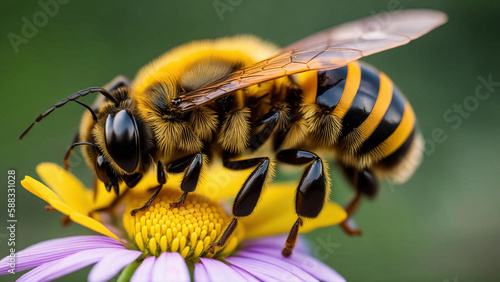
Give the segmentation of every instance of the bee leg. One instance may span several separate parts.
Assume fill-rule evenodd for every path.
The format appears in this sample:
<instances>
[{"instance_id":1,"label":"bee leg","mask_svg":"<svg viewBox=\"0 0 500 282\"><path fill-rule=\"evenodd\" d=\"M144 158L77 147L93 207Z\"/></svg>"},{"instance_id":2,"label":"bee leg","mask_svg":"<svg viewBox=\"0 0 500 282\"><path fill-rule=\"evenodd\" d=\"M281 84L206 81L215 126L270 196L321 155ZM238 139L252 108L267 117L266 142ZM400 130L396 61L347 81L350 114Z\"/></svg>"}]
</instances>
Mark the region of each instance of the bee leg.
<instances>
[{"instance_id":1,"label":"bee leg","mask_svg":"<svg viewBox=\"0 0 500 282\"><path fill-rule=\"evenodd\" d=\"M61 218L61 225L64 227L66 227L70 225L72 221L68 215L63 215ZM58 211L55 208L50 205L47 205L43 208L47 211Z\"/></svg>"},{"instance_id":2,"label":"bee leg","mask_svg":"<svg viewBox=\"0 0 500 282\"><path fill-rule=\"evenodd\" d=\"M137 212L142 211L143 211L149 208L156 197L157 197L163 186L166 182L166 176L165 172L164 167L161 161L158 161L157 168L157 180L159 184L158 186L154 188L154 192L150 198L141 208L135 209L131 211L131 215L134 216Z\"/></svg>"},{"instance_id":3,"label":"bee leg","mask_svg":"<svg viewBox=\"0 0 500 282\"><path fill-rule=\"evenodd\" d=\"M236 228L238 222L236 217L233 217L232 221L229 224L227 228L226 228L221 236L217 242L209 247L209 252L213 254L216 252L216 248L218 248L222 247L226 244L227 240L232 234Z\"/></svg>"},{"instance_id":4,"label":"bee leg","mask_svg":"<svg viewBox=\"0 0 500 282\"><path fill-rule=\"evenodd\" d=\"M286 240L284 249L282 251L282 255L285 257L289 257L291 254L296 243L298 237L299 227L303 225L301 217L298 217L298 218L292 227Z\"/></svg>"},{"instance_id":5,"label":"bee leg","mask_svg":"<svg viewBox=\"0 0 500 282\"><path fill-rule=\"evenodd\" d=\"M210 252L215 253L216 249L224 246L227 240L234 231L236 227L238 217L244 217L250 215L256 207L258 201L263 187L268 177L269 168L271 164L270 160L266 156L261 158L256 158L236 161L224 160L224 167L234 170L242 170L257 166L247 179L239 191L233 203L232 211L234 216L230 224L226 228L222 235L217 242L210 247Z\"/></svg>"},{"instance_id":6,"label":"bee leg","mask_svg":"<svg viewBox=\"0 0 500 282\"><path fill-rule=\"evenodd\" d=\"M355 211L358 207L361 201L361 195L360 193L356 193L356 194L352 200L344 207L348 215L348 216L345 221L343 221L340 225L345 233L350 236L358 236L362 234L361 228L357 228L353 226L352 217L351 217L354 213Z\"/></svg>"},{"instance_id":7,"label":"bee leg","mask_svg":"<svg viewBox=\"0 0 500 282\"><path fill-rule=\"evenodd\" d=\"M170 173L180 173L184 172L184 176L181 185L181 190L184 191L178 202L174 203L170 203L170 208L179 207L183 205L189 192L193 192L196 188L199 180L203 163L203 157L202 153L196 153L176 160L169 164L167 171Z\"/></svg>"},{"instance_id":8,"label":"bee leg","mask_svg":"<svg viewBox=\"0 0 500 282\"><path fill-rule=\"evenodd\" d=\"M341 223L341 227L342 227L345 233L351 236L357 236L361 235L361 229L352 226L352 217L358 208L361 202L362 196L364 195L370 198L373 198L379 190L379 184L376 178L372 172L367 169L359 170L355 168L343 166L344 173L345 173L348 179L356 191L356 193L352 200L344 207L348 215L347 219Z\"/></svg>"},{"instance_id":9,"label":"bee leg","mask_svg":"<svg viewBox=\"0 0 500 282\"><path fill-rule=\"evenodd\" d=\"M312 152L301 150L292 149L280 151L277 155L277 160L290 164L301 165L308 164L302 176L296 192L295 204L296 212L299 217L291 229L287 238L282 254L285 258L291 255L296 242L300 226L302 225L302 218L316 218L321 211L327 196L327 191L329 184L327 173L324 168L323 162L321 158Z\"/></svg>"},{"instance_id":10,"label":"bee leg","mask_svg":"<svg viewBox=\"0 0 500 282\"><path fill-rule=\"evenodd\" d=\"M73 147L69 147L63 159L64 166L65 170L68 170L69 168L69 159L72 153L73 149ZM78 142L80 134L78 133L80 132L75 132L77 133L73 136L71 144L74 144Z\"/></svg>"},{"instance_id":11,"label":"bee leg","mask_svg":"<svg viewBox=\"0 0 500 282\"><path fill-rule=\"evenodd\" d=\"M261 147L270 136L276 127L278 123L280 116L280 111L276 108L272 108L270 111L256 121L254 125L256 128L264 125L262 129L256 134L252 136L249 142L249 148L254 151Z\"/></svg>"}]
</instances>

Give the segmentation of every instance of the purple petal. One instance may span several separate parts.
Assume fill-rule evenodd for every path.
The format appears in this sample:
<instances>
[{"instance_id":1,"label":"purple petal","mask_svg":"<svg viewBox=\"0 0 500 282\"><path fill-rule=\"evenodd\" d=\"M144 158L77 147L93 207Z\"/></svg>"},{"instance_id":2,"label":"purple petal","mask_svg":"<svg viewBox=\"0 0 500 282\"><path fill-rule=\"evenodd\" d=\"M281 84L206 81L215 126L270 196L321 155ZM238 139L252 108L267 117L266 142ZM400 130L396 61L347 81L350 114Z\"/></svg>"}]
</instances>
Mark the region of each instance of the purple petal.
<instances>
[{"instance_id":1,"label":"purple petal","mask_svg":"<svg viewBox=\"0 0 500 282\"><path fill-rule=\"evenodd\" d=\"M120 272L123 268L131 263L135 260L142 254L140 251L128 250L120 250L107 255L96 264L92 269L89 274L88 279L90 281L108 281Z\"/></svg>"},{"instance_id":2,"label":"purple petal","mask_svg":"<svg viewBox=\"0 0 500 282\"><path fill-rule=\"evenodd\" d=\"M284 246L286 241L287 235L281 235L279 236L265 237L246 241L242 243L243 248L250 247L259 247L272 249L276 250L280 253ZM308 253L308 248L305 240L304 240L299 236L295 246L294 251L299 251L303 253Z\"/></svg>"},{"instance_id":3,"label":"purple petal","mask_svg":"<svg viewBox=\"0 0 500 282\"><path fill-rule=\"evenodd\" d=\"M105 256L118 250L115 248L101 248L99 249L93 249L79 252L58 260L43 264L22 276L18 281L44 281L53 280L72 272L76 271L100 260Z\"/></svg>"},{"instance_id":4,"label":"purple petal","mask_svg":"<svg viewBox=\"0 0 500 282\"><path fill-rule=\"evenodd\" d=\"M221 280L221 278L226 281L241 281L246 279L242 276L236 271L227 265L220 261L212 259L204 258L199 258L204 266L208 276L208 281L214 281Z\"/></svg>"},{"instance_id":5,"label":"purple petal","mask_svg":"<svg viewBox=\"0 0 500 282\"><path fill-rule=\"evenodd\" d=\"M156 260L152 272L152 281L191 281L190 274L184 259L180 254L176 252L171 252L167 253L163 252Z\"/></svg>"},{"instance_id":6,"label":"purple petal","mask_svg":"<svg viewBox=\"0 0 500 282\"><path fill-rule=\"evenodd\" d=\"M258 279L251 274L244 270L235 266L231 265L230 266L231 268L237 272L242 276L248 281L259 281Z\"/></svg>"},{"instance_id":7,"label":"purple petal","mask_svg":"<svg viewBox=\"0 0 500 282\"><path fill-rule=\"evenodd\" d=\"M196 263L194 269L194 281L199 282L209 282L210 280L207 272L204 265L201 263Z\"/></svg>"},{"instance_id":8,"label":"purple petal","mask_svg":"<svg viewBox=\"0 0 500 282\"><path fill-rule=\"evenodd\" d=\"M257 273L252 273L251 275L257 279L259 281L279 281L279 280L264 273L259 272ZM248 270L246 270L234 265L230 265L230 267L239 273L249 273Z\"/></svg>"},{"instance_id":9,"label":"purple petal","mask_svg":"<svg viewBox=\"0 0 500 282\"><path fill-rule=\"evenodd\" d=\"M73 254L86 250L100 248L112 248L125 249L118 241L106 236L96 235L91 235L89 236L76 236L50 240L36 244L16 253L16 272L21 271L44 264L48 262L55 261ZM0 274L5 274L11 268L8 264L9 258L8 256L0 261Z\"/></svg>"},{"instance_id":10,"label":"purple petal","mask_svg":"<svg viewBox=\"0 0 500 282\"><path fill-rule=\"evenodd\" d=\"M143 282L141 281L147 282L151 281L152 272L155 261L155 257L154 256L150 256L146 258L143 261L136 270L130 280L132 282Z\"/></svg>"},{"instance_id":11,"label":"purple petal","mask_svg":"<svg viewBox=\"0 0 500 282\"><path fill-rule=\"evenodd\" d=\"M296 276L292 273L284 269L268 263L262 261L241 257L230 257L225 259L226 261L250 273L256 277L261 280L269 280L270 277L272 280L283 281L300 281L299 277Z\"/></svg>"},{"instance_id":12,"label":"purple petal","mask_svg":"<svg viewBox=\"0 0 500 282\"><path fill-rule=\"evenodd\" d=\"M244 251L261 253L273 257L280 259L285 260L289 263L294 265L305 271L319 280L324 281L345 281L345 279L327 265L311 256L297 252L293 252L289 258L284 258L281 254L281 252L278 253L273 250L269 249L261 248L249 248Z\"/></svg>"},{"instance_id":13,"label":"purple petal","mask_svg":"<svg viewBox=\"0 0 500 282\"><path fill-rule=\"evenodd\" d=\"M305 271L294 265L289 263L286 259L282 258L278 258L264 254L248 251L240 251L237 255L251 259L258 260L277 266L281 268L286 271L290 272L302 280L307 281L318 281L318 280Z\"/></svg>"}]
</instances>

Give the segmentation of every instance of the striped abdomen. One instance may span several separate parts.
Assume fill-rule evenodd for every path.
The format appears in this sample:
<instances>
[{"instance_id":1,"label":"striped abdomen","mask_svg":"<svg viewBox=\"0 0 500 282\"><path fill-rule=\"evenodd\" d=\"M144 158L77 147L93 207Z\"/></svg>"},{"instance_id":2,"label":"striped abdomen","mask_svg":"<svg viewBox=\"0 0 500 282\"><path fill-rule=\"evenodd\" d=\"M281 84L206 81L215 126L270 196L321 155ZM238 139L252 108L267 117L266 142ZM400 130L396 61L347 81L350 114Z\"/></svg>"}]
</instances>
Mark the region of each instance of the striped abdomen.
<instances>
[{"instance_id":1,"label":"striped abdomen","mask_svg":"<svg viewBox=\"0 0 500 282\"><path fill-rule=\"evenodd\" d=\"M344 67L332 70L317 72L316 76L309 76L308 86L304 88L303 98L306 103L304 114L312 128L311 133L323 146L330 145L336 147L340 153L339 160L349 165L360 167L366 167L377 163L382 164L393 165L406 155L414 138L416 121L413 110L409 103L386 75L365 64L354 62ZM315 78L315 82L310 81Z\"/></svg>"}]
</instances>

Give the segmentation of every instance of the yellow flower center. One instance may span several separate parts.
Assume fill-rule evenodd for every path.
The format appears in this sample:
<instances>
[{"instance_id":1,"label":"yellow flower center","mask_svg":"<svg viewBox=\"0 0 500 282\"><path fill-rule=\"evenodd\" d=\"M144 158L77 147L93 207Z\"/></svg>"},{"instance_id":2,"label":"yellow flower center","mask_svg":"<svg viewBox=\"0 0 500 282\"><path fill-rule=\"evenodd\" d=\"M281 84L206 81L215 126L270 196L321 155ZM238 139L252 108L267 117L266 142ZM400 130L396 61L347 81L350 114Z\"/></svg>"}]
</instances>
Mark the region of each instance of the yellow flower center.
<instances>
[{"instance_id":1,"label":"yellow flower center","mask_svg":"<svg viewBox=\"0 0 500 282\"><path fill-rule=\"evenodd\" d=\"M229 216L220 205L203 196L190 194L182 207L170 209L169 204L178 200L182 192L172 189L164 188L147 211L138 213L133 216L129 215L131 210L141 206L148 198L150 194L139 197L127 197L127 208L123 217L125 227L132 242L147 255L159 256L161 252L178 252L187 260L202 257L214 257L208 250L212 244L216 243L230 220ZM238 227L224 247L216 252L217 257L224 257L230 254L238 245L244 236L242 228Z\"/></svg>"}]
</instances>

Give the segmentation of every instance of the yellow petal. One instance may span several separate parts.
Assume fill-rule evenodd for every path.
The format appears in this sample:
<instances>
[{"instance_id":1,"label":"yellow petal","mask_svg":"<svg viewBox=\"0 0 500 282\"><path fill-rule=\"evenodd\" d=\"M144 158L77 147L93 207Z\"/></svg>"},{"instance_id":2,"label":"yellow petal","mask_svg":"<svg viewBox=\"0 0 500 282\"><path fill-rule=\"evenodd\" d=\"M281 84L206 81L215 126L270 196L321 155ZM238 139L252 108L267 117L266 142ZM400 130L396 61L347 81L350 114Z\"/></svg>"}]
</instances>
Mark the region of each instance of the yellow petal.
<instances>
[{"instance_id":1,"label":"yellow petal","mask_svg":"<svg viewBox=\"0 0 500 282\"><path fill-rule=\"evenodd\" d=\"M72 207L66 203L56 194L42 183L28 176L26 176L24 180L21 181L21 185L29 191L44 200L54 208L64 214L69 216L71 220L81 225L93 230L97 232L115 239L118 240L120 239L102 224L96 220L90 217L85 214L80 213Z\"/></svg>"},{"instance_id":2,"label":"yellow petal","mask_svg":"<svg viewBox=\"0 0 500 282\"><path fill-rule=\"evenodd\" d=\"M43 184L27 175L24 180L21 181L21 185L27 189L29 191L40 198L46 201L47 202L53 199L60 200L61 200L59 196Z\"/></svg>"},{"instance_id":3,"label":"yellow petal","mask_svg":"<svg viewBox=\"0 0 500 282\"><path fill-rule=\"evenodd\" d=\"M53 199L46 202L48 203L48 204L58 211L68 216L73 213L78 213L75 210L65 203L61 201Z\"/></svg>"},{"instance_id":4,"label":"yellow petal","mask_svg":"<svg viewBox=\"0 0 500 282\"><path fill-rule=\"evenodd\" d=\"M65 203L54 200L47 202L54 208L60 212L64 214L69 216L72 221L83 226L102 234L115 239L118 240L120 239L108 229L104 225L98 221L86 215L80 213L73 209Z\"/></svg>"},{"instance_id":5,"label":"yellow petal","mask_svg":"<svg viewBox=\"0 0 500 282\"><path fill-rule=\"evenodd\" d=\"M51 163L41 163L36 168L38 174L41 178L43 182L47 184L52 190L58 194L63 201L79 212L86 213L90 211L92 200L92 191L88 190L76 177L58 165Z\"/></svg>"},{"instance_id":6,"label":"yellow petal","mask_svg":"<svg viewBox=\"0 0 500 282\"><path fill-rule=\"evenodd\" d=\"M213 200L217 200L229 198L233 200L253 169L250 169L238 171L229 170L225 168L220 164L213 164L212 167L203 172L201 182L195 192Z\"/></svg>"},{"instance_id":7,"label":"yellow petal","mask_svg":"<svg viewBox=\"0 0 500 282\"><path fill-rule=\"evenodd\" d=\"M99 181L97 183L96 195L94 195L93 190L86 188L75 176L68 172L63 168L53 163L42 163L37 166L37 171L43 182L47 184L52 190L58 194L63 201L82 214L86 214L90 211L107 206L116 198L115 192L106 192L103 182ZM148 189L158 185L155 174L146 174L143 178L138 186L140 191L141 188ZM128 189L124 183L120 187L120 191L123 192Z\"/></svg>"},{"instance_id":8,"label":"yellow petal","mask_svg":"<svg viewBox=\"0 0 500 282\"><path fill-rule=\"evenodd\" d=\"M241 218L240 222L244 224L247 238L252 238L266 236L288 232L297 219L295 212L295 203L296 183L281 183L271 185L264 192L253 213L247 217ZM304 219L304 225L298 230L302 233L309 232L317 228L338 224L345 220L347 214L342 207L335 203L329 201L324 204L323 209L316 219Z\"/></svg>"},{"instance_id":9,"label":"yellow petal","mask_svg":"<svg viewBox=\"0 0 500 282\"><path fill-rule=\"evenodd\" d=\"M69 215L71 220L79 224L97 232L117 240L119 241L119 238L101 223L92 218L86 216L79 213L73 213Z\"/></svg>"},{"instance_id":10,"label":"yellow petal","mask_svg":"<svg viewBox=\"0 0 500 282\"><path fill-rule=\"evenodd\" d=\"M116 193L115 195L114 191L107 192L103 183L104 182L98 181L97 186L95 191L97 195L92 195L92 202L90 207L89 210L94 210L99 208L106 207L116 198ZM121 184L120 189L121 192L125 191L126 188L122 185Z\"/></svg>"}]
</instances>

